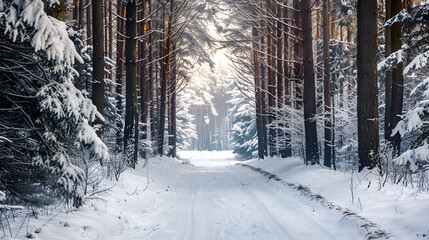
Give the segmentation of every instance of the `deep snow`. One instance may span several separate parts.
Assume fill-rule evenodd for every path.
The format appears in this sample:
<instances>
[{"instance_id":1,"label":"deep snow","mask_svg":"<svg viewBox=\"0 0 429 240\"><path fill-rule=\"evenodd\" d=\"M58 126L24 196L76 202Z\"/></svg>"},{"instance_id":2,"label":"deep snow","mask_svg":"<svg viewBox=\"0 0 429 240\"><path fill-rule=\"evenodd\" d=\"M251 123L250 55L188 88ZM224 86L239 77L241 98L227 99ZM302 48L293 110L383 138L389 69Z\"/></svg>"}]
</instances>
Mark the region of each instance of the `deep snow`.
<instances>
[{"instance_id":1,"label":"deep snow","mask_svg":"<svg viewBox=\"0 0 429 240\"><path fill-rule=\"evenodd\" d=\"M307 198L298 191L273 181L268 181L266 177L247 168L235 165L238 161L231 152L182 152L178 160L166 158L150 159L149 168L138 167L134 170L130 169L125 172L118 183L107 181L103 183L105 187L115 186L102 197L89 200L83 208L66 213L56 209L52 214L35 219L31 218L29 224L25 223L19 235L19 239L25 239L26 232L32 232L37 239L152 239L156 240L187 239L259 239L365 239L366 231L353 219L345 218L342 212L324 207L316 201ZM351 205L350 190L346 187L351 178L346 174L335 172L318 167L305 167L299 159L285 159L253 160L244 162L278 173L289 181L307 186L340 205L345 205L391 231L393 238L404 239L423 239L415 234L425 231L428 221L427 194L411 194L413 190L400 187L387 188L381 191L371 188L363 190L363 182L355 186L356 198L360 199L362 211L357 203ZM12 224L14 235L22 222L18 219ZM147 186L147 172L149 177L149 185ZM391 212L394 205L397 212ZM368 198L375 198L374 203ZM40 233L33 232L40 228Z\"/></svg>"}]
</instances>

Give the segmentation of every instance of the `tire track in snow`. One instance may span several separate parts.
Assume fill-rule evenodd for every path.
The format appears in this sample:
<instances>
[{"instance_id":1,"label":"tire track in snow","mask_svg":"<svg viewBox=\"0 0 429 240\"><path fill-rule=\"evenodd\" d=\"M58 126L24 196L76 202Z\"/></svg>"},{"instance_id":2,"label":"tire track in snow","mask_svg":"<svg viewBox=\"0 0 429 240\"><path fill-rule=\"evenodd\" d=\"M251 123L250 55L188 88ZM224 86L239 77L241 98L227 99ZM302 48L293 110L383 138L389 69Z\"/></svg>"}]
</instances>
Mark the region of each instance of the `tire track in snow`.
<instances>
[{"instance_id":1,"label":"tire track in snow","mask_svg":"<svg viewBox=\"0 0 429 240\"><path fill-rule=\"evenodd\" d=\"M316 235L322 239L338 239L335 232L333 233L320 223L323 222L323 218L321 221L315 221L320 217L312 215L309 215L305 208L311 208L311 202L304 204L308 201L304 198L302 202L298 202L296 198L290 196L296 196L294 192L290 191L291 195L286 195L280 196L277 191L273 190L271 185L265 181L259 176L255 176L255 180L260 184L265 186L263 194L259 194L260 197L257 197L256 194L251 193L260 203L267 202L271 202L271 204L280 203L281 211L287 212L290 215L294 217L294 222L296 226L298 221L303 226L312 226L312 235ZM292 239L296 239L296 237L292 237ZM268 208L267 211L271 211ZM247 191L251 192L250 190Z\"/></svg>"},{"instance_id":2,"label":"tire track in snow","mask_svg":"<svg viewBox=\"0 0 429 240\"><path fill-rule=\"evenodd\" d=\"M234 179L234 183L238 184L237 188L239 188L251 201L255 206L257 210L267 223L268 226L274 226L276 232L275 236L279 239L339 239L337 235L336 229L329 229L323 226L324 219L320 219L321 216L310 214L312 207L310 201L308 205L305 198L303 203L292 197L295 193L291 192L292 196L287 194L280 196L276 190L273 190L271 185L258 176L250 176L244 173L245 180L253 183L255 187L248 187L239 183L240 181L234 176L230 176ZM294 219L282 219L277 216L290 216ZM276 212L278 215L272 213L276 205L280 213ZM305 228L311 225L311 231ZM353 237L347 237L344 239L353 239ZM258 189L264 190L258 193ZM302 225L302 228L295 228ZM269 209L266 205L270 205Z\"/></svg>"},{"instance_id":3,"label":"tire track in snow","mask_svg":"<svg viewBox=\"0 0 429 240\"><path fill-rule=\"evenodd\" d=\"M284 240L289 239L293 239L288 233L282 225L275 216L272 215L261 201L257 199L255 195L249 191L249 190L239 183L237 179L230 173L226 172L232 180L231 180L237 187L250 201L255 207L259 214L264 220L267 224L268 228L274 228L274 232L276 233L272 234L278 239Z\"/></svg>"},{"instance_id":4,"label":"tire track in snow","mask_svg":"<svg viewBox=\"0 0 429 240\"><path fill-rule=\"evenodd\" d=\"M190 179L189 184L190 188L189 188L191 195L189 202L187 206L187 216L186 229L183 233L185 234L180 239L188 240L192 240L194 238L195 226L195 205L197 192L197 188L195 185L195 173L190 173L193 175L188 179Z\"/></svg>"}]
</instances>

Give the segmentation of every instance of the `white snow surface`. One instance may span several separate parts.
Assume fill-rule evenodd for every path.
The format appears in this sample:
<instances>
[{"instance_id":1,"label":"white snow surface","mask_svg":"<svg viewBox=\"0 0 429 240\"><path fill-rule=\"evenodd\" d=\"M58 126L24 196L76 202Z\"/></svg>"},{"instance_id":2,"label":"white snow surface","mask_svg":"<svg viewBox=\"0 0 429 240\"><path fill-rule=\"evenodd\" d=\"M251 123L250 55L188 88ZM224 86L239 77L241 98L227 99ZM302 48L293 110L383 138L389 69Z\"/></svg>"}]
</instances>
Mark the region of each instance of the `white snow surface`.
<instances>
[{"instance_id":1,"label":"white snow surface","mask_svg":"<svg viewBox=\"0 0 429 240\"><path fill-rule=\"evenodd\" d=\"M147 169L141 166L125 171L118 182L103 181L104 187L115 186L104 195L88 200L85 206L77 210L66 213L58 208L48 215L30 219L28 230L37 239L55 240L68 239L151 239L155 240L190 239L202 240L241 239L269 240L304 239L365 239L365 230L361 228L351 218L344 218L342 212L324 207L318 202L301 195L301 193L275 181L267 181L266 177L247 168L235 164L239 162L231 152L180 152L179 160L168 158L159 158L151 159ZM414 190L398 186L388 186L379 191L374 181L368 189L368 182L360 175L361 183L356 179L355 185L355 204L351 203L349 186L350 182L350 175L316 167L307 167L302 165L302 161L296 158L283 159L253 160L243 162L277 173L288 181L305 185L325 196L329 200L354 210L359 214L372 220L394 234L394 239L425 239L415 234L428 233L429 211L427 194L418 193ZM26 221L17 239L25 239L27 225ZM12 230L16 233L22 221L15 220ZM360 199L362 210L356 203ZM149 184L147 187L147 172L149 177ZM33 232L41 227L37 234Z\"/></svg>"},{"instance_id":2,"label":"white snow surface","mask_svg":"<svg viewBox=\"0 0 429 240\"><path fill-rule=\"evenodd\" d=\"M359 173L353 172L346 173L340 172L336 172L321 166L307 166L303 165L303 160L298 158L292 158L284 159L275 158L263 160L251 160L246 163L255 167L258 167L275 174L282 179L289 183L299 184L310 188L313 193L318 194L335 204L353 211L359 215L376 223L380 229L390 233L392 239L429 239L429 194L426 192L421 192L415 187L398 185L387 182L384 187L379 187L385 179L380 179L375 173L365 170ZM353 189L354 200L352 196L351 185Z\"/></svg>"}]
</instances>

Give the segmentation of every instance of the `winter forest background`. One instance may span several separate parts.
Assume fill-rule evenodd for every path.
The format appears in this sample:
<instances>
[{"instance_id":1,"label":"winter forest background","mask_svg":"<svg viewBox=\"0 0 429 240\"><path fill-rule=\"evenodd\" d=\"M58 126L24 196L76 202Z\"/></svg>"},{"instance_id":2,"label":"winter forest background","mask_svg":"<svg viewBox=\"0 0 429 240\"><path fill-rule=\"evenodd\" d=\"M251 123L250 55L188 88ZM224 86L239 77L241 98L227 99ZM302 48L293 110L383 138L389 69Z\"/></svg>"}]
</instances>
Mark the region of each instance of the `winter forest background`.
<instances>
[{"instance_id":1,"label":"winter forest background","mask_svg":"<svg viewBox=\"0 0 429 240\"><path fill-rule=\"evenodd\" d=\"M318 164L337 171L356 172L368 168L381 179L380 189L387 183L416 187L421 193L429 190L428 170L429 166L429 88L428 66L429 54L429 3L422 0L373 0L369 1L307 0L117 0L0 0L0 177L1 223L4 236L9 236L6 221L20 211L30 211L32 215L45 214L47 207L60 203L69 209L82 207L86 200L107 190L100 185L104 178L118 181L124 170L141 165L146 166L151 158L164 155L180 159L182 150L212 151L231 150L241 159L299 157L306 166Z\"/></svg>"}]
</instances>

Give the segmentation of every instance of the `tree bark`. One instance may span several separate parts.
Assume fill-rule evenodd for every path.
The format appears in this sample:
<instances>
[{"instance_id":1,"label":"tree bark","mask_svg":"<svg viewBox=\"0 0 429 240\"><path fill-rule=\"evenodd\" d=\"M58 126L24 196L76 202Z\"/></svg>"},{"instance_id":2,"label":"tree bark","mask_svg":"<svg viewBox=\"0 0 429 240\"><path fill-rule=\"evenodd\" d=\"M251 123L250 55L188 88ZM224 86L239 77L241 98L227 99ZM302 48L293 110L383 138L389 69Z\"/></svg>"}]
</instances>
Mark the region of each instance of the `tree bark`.
<instances>
[{"instance_id":1,"label":"tree bark","mask_svg":"<svg viewBox=\"0 0 429 240\"><path fill-rule=\"evenodd\" d=\"M291 93L290 84L291 86L290 77L291 79L290 69L288 66L289 55L290 55L289 49L289 45L288 43L289 39L287 34L284 34L284 42L283 40L284 46L284 55L285 61L283 67L284 67L284 71L283 72L285 76L284 89L284 105L290 107L291 105ZM283 157L288 157L292 156L291 139L291 135L289 131L285 131L284 134L285 139L284 144L284 152L285 156ZM283 21L286 22L289 18L289 11L290 11L286 6L283 10ZM290 28L286 25L284 27L284 31L288 33L290 32ZM288 129L290 125L289 125L288 121L285 121L285 128ZM288 119L289 115L286 111L285 114L284 119Z\"/></svg>"},{"instance_id":2,"label":"tree bark","mask_svg":"<svg viewBox=\"0 0 429 240\"><path fill-rule=\"evenodd\" d=\"M163 64L161 87L160 110L159 118L158 147L158 154L162 156L163 155L164 133L165 129L166 103L166 99L167 85L170 68L170 49L172 34L172 25L174 5L174 0L171 0L170 5L170 13L168 23L167 34L164 38L166 38L166 42L164 46L164 50L163 59L164 59ZM165 29L165 22L164 27Z\"/></svg>"},{"instance_id":3,"label":"tree bark","mask_svg":"<svg viewBox=\"0 0 429 240\"><path fill-rule=\"evenodd\" d=\"M74 21L73 25L73 29L76 31L80 30L79 29L79 0L74 0L73 3L73 21Z\"/></svg>"},{"instance_id":4,"label":"tree bark","mask_svg":"<svg viewBox=\"0 0 429 240\"><path fill-rule=\"evenodd\" d=\"M275 111L276 105L276 82L275 65L275 61L273 56L276 54L275 45L275 39L272 37L275 36L274 28L275 24L274 20L270 20L269 27L268 25L269 32L267 36L268 50L267 48L268 66L268 88L269 96L268 100L269 104L269 115L268 120L269 126L269 142L270 156L273 156L277 154L276 149L276 129L273 125L277 115ZM267 6L267 11L271 12L273 15L275 14L273 1L269 0Z\"/></svg>"},{"instance_id":5,"label":"tree bark","mask_svg":"<svg viewBox=\"0 0 429 240\"><path fill-rule=\"evenodd\" d=\"M399 63L396 68L392 72L392 96L390 122L390 126L392 129L395 128L398 123L401 119L402 112L403 98L403 86L404 82L403 77L403 63ZM401 49L402 41L399 39L402 37L401 32L402 27L402 23L395 23L391 29L391 41L392 53ZM391 12L392 16L398 14L403 8L401 0L392 0L391 8ZM398 155L400 152L401 137L399 133L398 133L391 137L391 142L396 151Z\"/></svg>"},{"instance_id":6,"label":"tree bark","mask_svg":"<svg viewBox=\"0 0 429 240\"><path fill-rule=\"evenodd\" d=\"M87 40L87 45L92 45L92 24L91 5L93 4L90 2L95 0L86 0L86 23L87 27L86 32Z\"/></svg>"},{"instance_id":7,"label":"tree bark","mask_svg":"<svg viewBox=\"0 0 429 240\"><path fill-rule=\"evenodd\" d=\"M300 12L301 8L301 4L299 0L293 0L293 8L294 10L293 15L293 19L295 27L293 32L296 38L294 41L294 74L293 79L294 77L295 93L295 105L296 109L302 109L303 94L302 93L303 70L302 61L302 48L301 44L302 34L300 29L302 28L301 17L302 12Z\"/></svg>"},{"instance_id":8,"label":"tree bark","mask_svg":"<svg viewBox=\"0 0 429 240\"><path fill-rule=\"evenodd\" d=\"M324 0L323 7L323 51L324 73L324 102L325 118L324 145L324 165L330 168L332 163L332 144L333 146L331 130L332 128L331 119L331 110L332 112L331 95L330 63L329 46L330 37L329 30L329 16L328 12L329 6L329 0Z\"/></svg>"},{"instance_id":9,"label":"tree bark","mask_svg":"<svg viewBox=\"0 0 429 240\"><path fill-rule=\"evenodd\" d=\"M109 22L108 27L109 25L109 50L108 55L111 60L113 60L113 26L112 22L113 18L112 13L112 1L114 0L109 0L108 8L109 10L108 16L109 16L108 20ZM113 76L114 75L110 74L110 79L113 80ZM112 72L112 68L110 68L111 70Z\"/></svg>"},{"instance_id":10,"label":"tree bark","mask_svg":"<svg viewBox=\"0 0 429 240\"><path fill-rule=\"evenodd\" d=\"M140 50L140 54L139 58L141 59L140 70L140 88L141 110L141 122L143 123L142 128L142 139L143 141L147 140L148 121L149 111L149 93L148 88L147 73L146 69L147 65L147 54L146 47L147 39L146 35L147 31L147 26L145 21L140 24L140 36L145 36L140 40L140 44L139 48ZM141 19L144 19L146 16L146 2L142 2ZM142 158L147 159L147 154L145 148L142 151Z\"/></svg>"},{"instance_id":11,"label":"tree bark","mask_svg":"<svg viewBox=\"0 0 429 240\"><path fill-rule=\"evenodd\" d=\"M125 39L122 37L124 34L124 21L118 17L117 20L117 34L116 51L117 49L116 56L116 92L117 96L116 97L117 103L118 115L122 117L122 112L123 108L122 103L123 102L122 97L123 75L123 65L124 47L124 43ZM116 143L118 147L117 152L119 152L123 142L122 130L124 126L123 126L121 121L117 121L117 127L118 129L116 137ZM117 0L117 15L121 17L125 18L125 9L122 3L122 0Z\"/></svg>"},{"instance_id":12,"label":"tree bark","mask_svg":"<svg viewBox=\"0 0 429 240\"><path fill-rule=\"evenodd\" d=\"M78 28L79 30L83 30L84 28L84 0L78 0L78 9L79 7L78 14ZM82 42L84 42L83 39L83 35L82 33L81 38Z\"/></svg>"},{"instance_id":13,"label":"tree bark","mask_svg":"<svg viewBox=\"0 0 429 240\"><path fill-rule=\"evenodd\" d=\"M134 128L138 128L138 123L136 115L138 114L137 105L137 79L136 56L136 1L127 1L126 8L126 29L125 50L125 54L126 62L125 60L126 76L126 100L125 119L124 142L124 152L130 154L127 156L133 156L132 159L128 158L129 165L134 168L137 162L137 152L135 147L138 143L137 132ZM134 150L130 146L129 148L130 140L134 137ZM133 129L134 131L134 136L133 135Z\"/></svg>"},{"instance_id":14,"label":"tree bark","mask_svg":"<svg viewBox=\"0 0 429 240\"><path fill-rule=\"evenodd\" d=\"M255 88L256 110L257 131L258 141L258 159L264 159L264 144L263 127L262 100L261 87L262 89L260 75L259 50L260 52L259 45L258 39L257 41L258 33L257 27L258 25L256 21L252 29L253 41L254 74ZM256 17L256 13L254 10L253 13L254 17Z\"/></svg>"},{"instance_id":15,"label":"tree bark","mask_svg":"<svg viewBox=\"0 0 429 240\"><path fill-rule=\"evenodd\" d=\"M104 88L105 84L104 81L104 45L103 38L104 34L103 11L103 2L98 0L92 0L93 8L92 15L94 19L93 24L93 72L92 95L92 103L96 106L98 111L104 116ZM100 119L96 119L94 123L101 127L97 130L97 135L101 138L103 138L103 134L104 124Z\"/></svg>"},{"instance_id":16,"label":"tree bark","mask_svg":"<svg viewBox=\"0 0 429 240\"><path fill-rule=\"evenodd\" d=\"M283 10L280 4L277 2L277 18L276 27L277 31L276 35L277 39L277 67L276 65L277 71L277 107L279 110L283 108L284 98L284 74L283 70L284 70L283 66L284 62L283 58L283 41L286 41L283 35L284 28L282 23L280 22L283 16ZM286 156L285 141L285 137L283 129L284 128L283 119L278 118L280 121L278 125L277 137L278 141L279 149L279 153L284 159Z\"/></svg>"},{"instance_id":17,"label":"tree bark","mask_svg":"<svg viewBox=\"0 0 429 240\"><path fill-rule=\"evenodd\" d=\"M385 78L385 110L384 133L384 137L387 141L391 142L391 131L392 133L391 121L392 87L392 71L387 71ZM392 48L391 27L387 27L385 30L385 57L387 58L392 52ZM389 20L392 17L391 0L385 0L385 13L386 17L385 21Z\"/></svg>"},{"instance_id":18,"label":"tree bark","mask_svg":"<svg viewBox=\"0 0 429 240\"><path fill-rule=\"evenodd\" d=\"M358 28L357 62L358 74L357 98L358 102L357 106L358 120L358 144L359 166L359 171L366 167L373 168L378 161L379 140L378 115L378 90L376 73L377 55L377 0L358 0L357 6Z\"/></svg>"},{"instance_id":19,"label":"tree bark","mask_svg":"<svg viewBox=\"0 0 429 240\"><path fill-rule=\"evenodd\" d=\"M268 142L267 121L267 100L268 84L266 76L266 67L264 63L260 63L261 85L262 91L261 95L262 99L261 101L262 117L263 137L263 141L264 155L268 157ZM265 42L265 38L263 35L261 38L261 45L260 43L261 49L261 59L264 59L265 55L265 47L264 49ZM263 23L260 25L263 26Z\"/></svg>"},{"instance_id":20,"label":"tree bark","mask_svg":"<svg viewBox=\"0 0 429 240\"><path fill-rule=\"evenodd\" d=\"M170 96L170 128L169 145L171 148L169 152L169 156L175 158L176 156L176 142L177 138L176 127L176 84L177 86L176 69L177 65L176 58L176 47L177 46L173 45L172 52L172 69L171 73Z\"/></svg>"},{"instance_id":21,"label":"tree bark","mask_svg":"<svg viewBox=\"0 0 429 240\"><path fill-rule=\"evenodd\" d=\"M153 142L155 139L156 134L155 133L155 108L154 91L153 64L153 33L151 33L148 37L149 47L148 58L149 64L148 69L149 67L148 74L148 87L150 106L150 131L151 141ZM152 20L149 20L149 32L152 32L153 25ZM149 14L153 13L152 12L152 0L149 0Z\"/></svg>"},{"instance_id":22,"label":"tree bark","mask_svg":"<svg viewBox=\"0 0 429 240\"><path fill-rule=\"evenodd\" d=\"M316 118L315 120L316 112L315 85L314 72L314 65L312 39L311 0L302 0L302 22L303 44L303 57L304 79L304 114L305 134L306 156L306 162L313 165L319 163L319 152L317 139Z\"/></svg>"}]
</instances>

